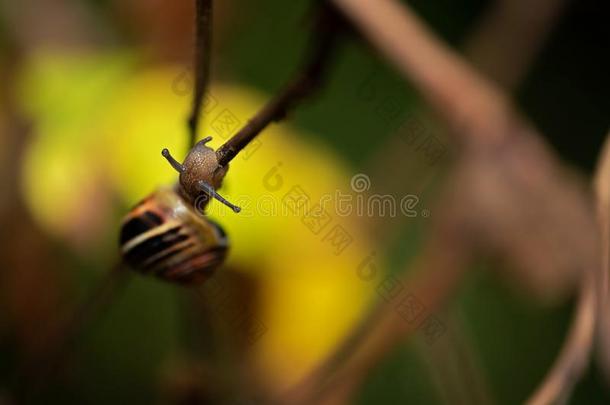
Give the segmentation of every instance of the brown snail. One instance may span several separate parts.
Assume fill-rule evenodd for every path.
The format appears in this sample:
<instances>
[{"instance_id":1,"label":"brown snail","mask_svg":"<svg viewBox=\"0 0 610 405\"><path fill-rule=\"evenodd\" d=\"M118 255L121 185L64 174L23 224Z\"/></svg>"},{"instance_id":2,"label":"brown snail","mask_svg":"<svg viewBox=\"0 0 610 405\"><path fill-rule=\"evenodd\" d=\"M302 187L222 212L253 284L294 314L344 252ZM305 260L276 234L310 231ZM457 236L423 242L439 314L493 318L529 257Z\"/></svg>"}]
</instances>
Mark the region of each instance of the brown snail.
<instances>
[{"instance_id":1,"label":"brown snail","mask_svg":"<svg viewBox=\"0 0 610 405\"><path fill-rule=\"evenodd\" d=\"M162 150L162 154L179 174L179 181L175 187L162 187L136 205L125 217L122 223L120 235L120 249L124 262L138 272L154 275L168 281L184 284L195 284L203 282L222 264L226 256L229 244L225 233L220 226L203 215L203 211L211 198L217 199L237 213L241 209L232 204L215 191L221 186L228 167L219 164L216 152L205 144L213 138L207 137L196 144L190 151L182 164L172 157L167 149Z\"/></svg>"}]
</instances>

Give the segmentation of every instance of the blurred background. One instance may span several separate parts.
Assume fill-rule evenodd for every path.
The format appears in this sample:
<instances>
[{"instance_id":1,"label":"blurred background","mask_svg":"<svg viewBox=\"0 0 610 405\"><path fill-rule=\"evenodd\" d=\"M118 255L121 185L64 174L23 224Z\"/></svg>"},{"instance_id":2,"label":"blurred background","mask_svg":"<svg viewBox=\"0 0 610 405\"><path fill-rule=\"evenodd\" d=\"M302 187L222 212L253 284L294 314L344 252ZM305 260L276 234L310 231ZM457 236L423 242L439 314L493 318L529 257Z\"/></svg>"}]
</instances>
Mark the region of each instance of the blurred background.
<instances>
[{"instance_id":1,"label":"blurred background","mask_svg":"<svg viewBox=\"0 0 610 405\"><path fill-rule=\"evenodd\" d=\"M337 344L382 295L378 286L389 276L407 271L435 214L434 196L451 165L453 147L416 92L354 34L346 38L323 92L294 111L286 120L267 129L232 165L221 191L245 210L238 216L213 203L208 214L223 225L232 242L228 261L211 282L196 288L177 287L136 274L109 295L103 309L90 316L61 363L36 390L22 387L26 378L46 366L32 363L58 335L60 327L105 279L118 260L119 223L131 206L161 185L174 183L176 175L159 154L167 146L179 160L187 153L187 118L192 90L193 2L161 0L4 0L0 6L0 230L0 403L11 403L24 392L28 403L257 403L249 394L254 384L276 393L300 379ZM531 3L517 0L414 1L408 2L447 43L464 50L483 72L499 80L564 161L588 181L594 169L610 118L610 32L608 3L601 0L543 1L553 10L545 23L529 10L524 29L510 31ZM495 404L521 403L535 389L557 355L569 324L574 302L569 293L549 304L533 299L526 291L489 270L504 264L482 258L476 262L449 308L438 316L445 332L432 344L420 333L390 353L370 374L348 402L359 404L422 404L469 403L473 395ZM206 100L200 137L211 135L216 148L258 110L290 76L298 64L306 44L314 2L269 0L252 2L229 0L215 3L212 84ZM298 190L314 200L339 192L357 197L364 192L409 196L409 215L329 215L323 226L282 212L287 197ZM571 397L574 404L608 403L610 396L594 361ZM372 261L378 272L372 280L358 270ZM344 231L345 243L337 245L328 234L337 228ZM497 53L513 54L509 67ZM494 32L503 43L486 43ZM365 180L364 189L354 179Z\"/></svg>"}]
</instances>

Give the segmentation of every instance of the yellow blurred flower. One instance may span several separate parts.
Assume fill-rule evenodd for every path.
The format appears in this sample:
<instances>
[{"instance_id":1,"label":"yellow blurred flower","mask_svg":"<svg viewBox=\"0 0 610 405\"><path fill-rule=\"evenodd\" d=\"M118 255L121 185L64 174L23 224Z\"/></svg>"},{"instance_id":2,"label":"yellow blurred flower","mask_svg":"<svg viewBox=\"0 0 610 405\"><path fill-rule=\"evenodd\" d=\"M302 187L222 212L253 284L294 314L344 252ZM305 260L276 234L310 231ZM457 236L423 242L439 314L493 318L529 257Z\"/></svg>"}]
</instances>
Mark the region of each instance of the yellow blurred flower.
<instances>
[{"instance_id":1,"label":"yellow blurred flower","mask_svg":"<svg viewBox=\"0 0 610 405\"><path fill-rule=\"evenodd\" d=\"M321 145L310 140L285 123L269 128L233 161L221 192L231 201L243 207L238 216L216 201L211 203L208 214L223 226L230 237L232 248L228 263L235 268L254 272L261 280L260 318L268 329L256 347L256 360L275 383L292 381L323 356L354 323L370 297L370 285L358 278L355 269L372 248L359 226L349 218L333 216L333 204L327 205L328 223L320 230L308 228L304 214L290 211L288 200L297 188L308 196L313 207L325 195L349 188L349 176L346 169L335 156ZM184 120L191 100L171 85L184 74L177 70L161 69L141 74L124 87L117 102L106 117L107 146L117 151L119 157L113 171L119 190L129 203L135 202L154 189L155 185L175 179L174 170L159 156L162 147L169 147L179 159L186 153ZM210 146L217 148L267 101L265 97L247 88L214 84L207 98L203 124L199 137L214 136ZM333 229L343 228L351 241L348 248L339 255L332 243Z\"/></svg>"},{"instance_id":2,"label":"yellow blurred flower","mask_svg":"<svg viewBox=\"0 0 610 405\"><path fill-rule=\"evenodd\" d=\"M31 56L20 80L21 107L33 121L33 135L23 162L22 187L25 199L34 217L45 230L54 235L77 243L85 238L95 238L107 206L104 191L106 187L102 166L103 162L109 158L94 147L97 142L97 122L102 116L102 112L129 70L132 59L123 54L102 54L78 55L41 52Z\"/></svg>"},{"instance_id":3,"label":"yellow blurred flower","mask_svg":"<svg viewBox=\"0 0 610 405\"><path fill-rule=\"evenodd\" d=\"M254 347L254 358L266 375L278 382L291 382L322 357L354 323L371 296L371 285L357 277L357 266L371 253L372 245L356 221L336 214L333 200L320 207L321 198L338 190L348 192L350 177L346 168L335 155L286 123L273 125L233 161L221 192L230 200L242 206L243 212L236 214L216 202L211 203L208 214L223 226L230 237L232 248L228 261L235 268L250 272L260 280L261 289L258 316L268 330ZM89 178L93 171L106 177L110 186L125 203L132 204L149 194L158 186L176 181L176 174L159 153L166 146L180 160L186 152L186 118L191 98L174 86L185 73L170 67L141 71L131 75L117 74L103 86L87 85L70 98L43 96L29 106L37 121L37 139L31 146L26 163L24 186L31 209L42 225L52 230L59 230L87 202L78 197L96 185ZM208 95L200 137L213 136L212 147L217 147L248 120L267 101L265 97L246 87L215 84ZM82 63L80 58L67 58L49 68L58 82L63 67L66 74L76 71L84 83L102 80L98 68L87 73L76 68ZM308 211L302 211L291 204L299 194L309 199ZM52 195L51 201L40 204L40 195ZM34 88L35 76L26 82ZM83 63L90 67L96 63Z\"/></svg>"}]
</instances>

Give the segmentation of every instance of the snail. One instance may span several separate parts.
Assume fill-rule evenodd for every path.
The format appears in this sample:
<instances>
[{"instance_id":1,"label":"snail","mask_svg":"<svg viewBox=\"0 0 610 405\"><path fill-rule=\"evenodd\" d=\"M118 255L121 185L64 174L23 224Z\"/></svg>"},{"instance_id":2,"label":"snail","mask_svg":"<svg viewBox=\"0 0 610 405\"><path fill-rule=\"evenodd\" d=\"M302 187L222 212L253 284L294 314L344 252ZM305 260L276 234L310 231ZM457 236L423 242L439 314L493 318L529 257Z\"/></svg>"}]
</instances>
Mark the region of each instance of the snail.
<instances>
[{"instance_id":1,"label":"snail","mask_svg":"<svg viewBox=\"0 0 610 405\"><path fill-rule=\"evenodd\" d=\"M206 280L223 263L229 247L228 238L221 226L206 217L203 211L213 197L237 213L241 210L216 192L221 185L228 168L219 164L216 152L206 145L212 138L207 137L197 143L190 151L182 164L172 157L168 149L163 149L162 154L179 174L179 182L173 187L161 187L131 209L122 222L120 234L120 248L123 261L132 268L140 273L154 275L164 280L181 284L198 284Z\"/></svg>"}]
</instances>

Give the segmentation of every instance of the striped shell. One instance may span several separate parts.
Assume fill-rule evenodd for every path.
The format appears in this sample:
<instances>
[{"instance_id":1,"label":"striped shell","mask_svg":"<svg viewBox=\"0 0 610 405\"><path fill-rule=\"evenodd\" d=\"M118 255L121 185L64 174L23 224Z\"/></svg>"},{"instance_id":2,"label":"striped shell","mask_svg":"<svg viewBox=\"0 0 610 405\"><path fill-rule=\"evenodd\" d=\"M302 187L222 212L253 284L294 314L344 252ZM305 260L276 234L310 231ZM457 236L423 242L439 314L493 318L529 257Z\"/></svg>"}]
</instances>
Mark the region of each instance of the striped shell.
<instances>
[{"instance_id":1,"label":"striped shell","mask_svg":"<svg viewBox=\"0 0 610 405\"><path fill-rule=\"evenodd\" d=\"M224 260L227 252L228 244L226 235L220 226L198 213L189 205L171 188L161 188L135 206L123 220L120 236L120 248L124 262L141 273L154 275L168 281L184 284L196 284L205 281Z\"/></svg>"}]
</instances>

